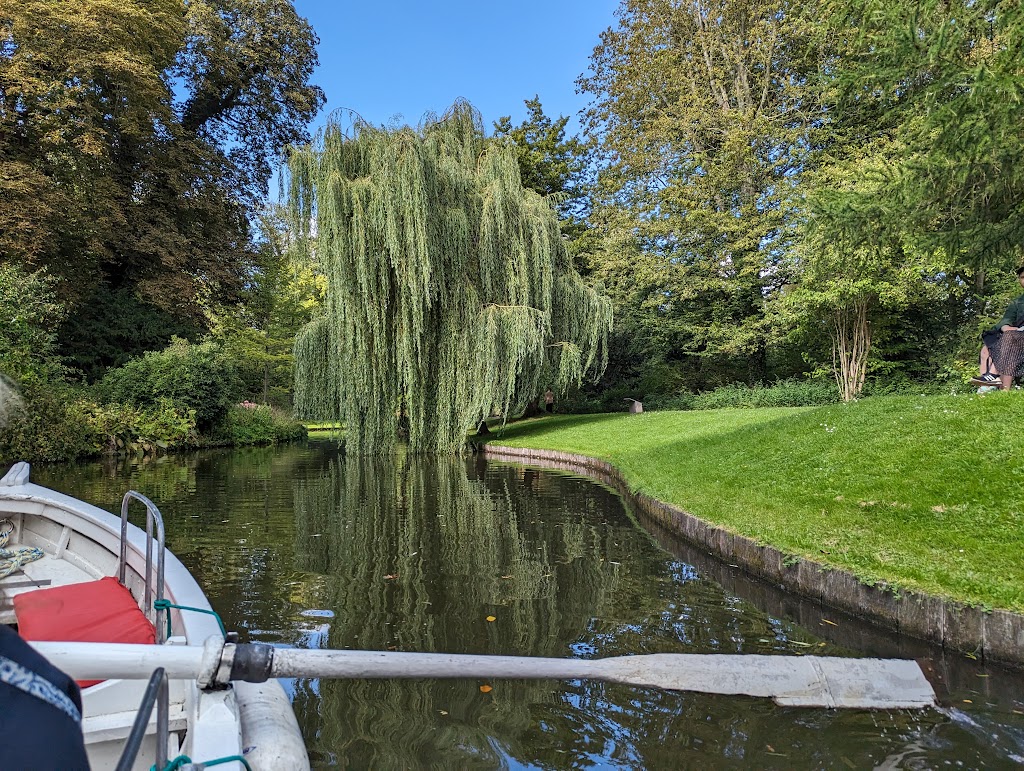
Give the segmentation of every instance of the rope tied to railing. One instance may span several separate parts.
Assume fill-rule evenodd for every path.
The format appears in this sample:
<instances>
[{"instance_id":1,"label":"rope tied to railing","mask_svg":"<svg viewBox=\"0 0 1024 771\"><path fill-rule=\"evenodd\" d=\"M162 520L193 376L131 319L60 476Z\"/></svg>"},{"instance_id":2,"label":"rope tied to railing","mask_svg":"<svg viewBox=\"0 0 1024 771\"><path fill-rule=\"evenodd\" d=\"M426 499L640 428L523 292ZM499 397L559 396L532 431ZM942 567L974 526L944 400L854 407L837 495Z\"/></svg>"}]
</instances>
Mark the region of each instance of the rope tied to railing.
<instances>
[{"instance_id":1,"label":"rope tied to railing","mask_svg":"<svg viewBox=\"0 0 1024 771\"><path fill-rule=\"evenodd\" d=\"M215 618L223 635L227 634L225 626L220 617L216 612L212 610L174 604L165 599L156 599L153 604L155 610L168 610L172 608L184 611L191 611L211 615ZM172 630L170 613L168 611L166 619L167 631L166 637L170 638Z\"/></svg>"},{"instance_id":2,"label":"rope tied to railing","mask_svg":"<svg viewBox=\"0 0 1024 771\"><path fill-rule=\"evenodd\" d=\"M240 762L247 771L252 771L251 767L243 757L239 755L234 755L203 762L197 765L204 767L209 767L223 764L231 762ZM193 761L187 755L180 755L171 761L162 769L157 769L156 765L152 766L150 771L177 771L185 766L193 764Z\"/></svg>"}]
</instances>

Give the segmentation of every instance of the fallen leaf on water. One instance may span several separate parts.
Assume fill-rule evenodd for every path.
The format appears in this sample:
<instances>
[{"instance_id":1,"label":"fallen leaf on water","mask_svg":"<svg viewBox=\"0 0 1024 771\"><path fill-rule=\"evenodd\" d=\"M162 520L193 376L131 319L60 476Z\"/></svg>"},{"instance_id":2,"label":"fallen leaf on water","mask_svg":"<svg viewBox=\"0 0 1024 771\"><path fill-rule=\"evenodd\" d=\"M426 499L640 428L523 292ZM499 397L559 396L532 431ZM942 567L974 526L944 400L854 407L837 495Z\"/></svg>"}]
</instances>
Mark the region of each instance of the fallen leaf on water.
<instances>
[{"instance_id":1,"label":"fallen leaf on water","mask_svg":"<svg viewBox=\"0 0 1024 771\"><path fill-rule=\"evenodd\" d=\"M496 621L496 617L492 615L490 615L486 617L486 621L491 622L492 622Z\"/></svg>"},{"instance_id":2,"label":"fallen leaf on water","mask_svg":"<svg viewBox=\"0 0 1024 771\"><path fill-rule=\"evenodd\" d=\"M793 640L788 642L792 645L794 645L804 647L811 647L811 644Z\"/></svg>"},{"instance_id":3,"label":"fallen leaf on water","mask_svg":"<svg viewBox=\"0 0 1024 771\"><path fill-rule=\"evenodd\" d=\"M965 699L964 698L963 703L969 704L973 704L973 701L969 699Z\"/></svg>"},{"instance_id":4,"label":"fallen leaf on water","mask_svg":"<svg viewBox=\"0 0 1024 771\"><path fill-rule=\"evenodd\" d=\"M491 686L489 685L482 685L478 689L483 693L488 693L492 691L493 690Z\"/></svg>"},{"instance_id":5,"label":"fallen leaf on water","mask_svg":"<svg viewBox=\"0 0 1024 771\"><path fill-rule=\"evenodd\" d=\"M505 580L511 579L514 577L511 575L505 575L500 577Z\"/></svg>"},{"instance_id":6,"label":"fallen leaf on water","mask_svg":"<svg viewBox=\"0 0 1024 771\"><path fill-rule=\"evenodd\" d=\"M448 711L443 710L439 710L439 714L443 715L441 716L446 716L449 714Z\"/></svg>"},{"instance_id":7,"label":"fallen leaf on water","mask_svg":"<svg viewBox=\"0 0 1024 771\"><path fill-rule=\"evenodd\" d=\"M834 626L838 626L838 624L827 619L823 619L823 622L830 625Z\"/></svg>"},{"instance_id":8,"label":"fallen leaf on water","mask_svg":"<svg viewBox=\"0 0 1024 771\"><path fill-rule=\"evenodd\" d=\"M1022 715L1024 715L1024 711L1022 711L1014 709L1013 711L1012 709L1013 714Z\"/></svg>"},{"instance_id":9,"label":"fallen leaf on water","mask_svg":"<svg viewBox=\"0 0 1024 771\"><path fill-rule=\"evenodd\" d=\"M776 751L775 750L772 745L768 744L766 747L768 751L773 753Z\"/></svg>"},{"instance_id":10,"label":"fallen leaf on water","mask_svg":"<svg viewBox=\"0 0 1024 771\"><path fill-rule=\"evenodd\" d=\"M384 576L385 581L386 580L393 580L398 578L398 574L397 573L395 574L389 574Z\"/></svg>"},{"instance_id":11,"label":"fallen leaf on water","mask_svg":"<svg viewBox=\"0 0 1024 771\"><path fill-rule=\"evenodd\" d=\"M976 675L977 677L986 678L990 676L991 675L985 674L978 674Z\"/></svg>"}]
</instances>

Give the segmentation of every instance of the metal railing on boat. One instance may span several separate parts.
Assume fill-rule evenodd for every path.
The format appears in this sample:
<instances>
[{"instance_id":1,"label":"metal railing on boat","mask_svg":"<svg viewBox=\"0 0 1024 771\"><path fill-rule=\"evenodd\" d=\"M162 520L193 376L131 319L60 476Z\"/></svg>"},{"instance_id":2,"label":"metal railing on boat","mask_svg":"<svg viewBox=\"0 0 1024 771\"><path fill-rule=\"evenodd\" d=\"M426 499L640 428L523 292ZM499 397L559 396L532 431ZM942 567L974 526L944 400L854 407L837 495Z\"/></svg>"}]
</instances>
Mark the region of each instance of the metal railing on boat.
<instances>
[{"instance_id":1,"label":"metal railing on boat","mask_svg":"<svg viewBox=\"0 0 1024 771\"><path fill-rule=\"evenodd\" d=\"M156 601L164 600L165 561L165 530L162 516L158 508L149 498L131 489L122 498L118 581L125 586L127 575L127 536L129 504L133 499L140 502L146 507L146 556L144 576L144 611L155 628L158 645L166 642L166 632L163 615L170 610L159 606ZM115 771L129 771L135 764L154 706L156 706L156 746L155 769L164 769L168 762L169 718L169 682L164 668L158 667L153 671ZM153 573L154 559L156 567L155 582Z\"/></svg>"},{"instance_id":2,"label":"metal railing on boat","mask_svg":"<svg viewBox=\"0 0 1024 771\"><path fill-rule=\"evenodd\" d=\"M165 552L165 531L162 516L154 503L145 496L131 489L123 497L121 511L120 546L118 569L118 581L126 586L128 509L131 500L136 500L144 504L147 510L146 523L146 547L144 605L143 610L156 628L157 643L161 644L166 641L166 635L163 614L170 612L165 608L158 609L154 607L154 600L164 600ZM153 566L154 526L156 531L155 543L156 547L155 565L156 563L155 592L154 587Z\"/></svg>"}]
</instances>

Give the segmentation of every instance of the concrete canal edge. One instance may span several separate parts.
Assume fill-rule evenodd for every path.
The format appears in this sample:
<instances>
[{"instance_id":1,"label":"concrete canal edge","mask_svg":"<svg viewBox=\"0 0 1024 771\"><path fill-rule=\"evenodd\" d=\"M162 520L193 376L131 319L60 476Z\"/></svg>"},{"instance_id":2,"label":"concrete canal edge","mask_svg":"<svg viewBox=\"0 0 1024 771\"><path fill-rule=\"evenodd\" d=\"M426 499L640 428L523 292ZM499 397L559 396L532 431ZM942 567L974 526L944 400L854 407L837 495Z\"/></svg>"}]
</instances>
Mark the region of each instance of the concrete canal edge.
<instances>
[{"instance_id":1,"label":"concrete canal edge","mask_svg":"<svg viewBox=\"0 0 1024 771\"><path fill-rule=\"evenodd\" d=\"M988 611L935 596L898 590L882 583L869 586L845 571L791 555L698 518L677 507L632 490L618 469L609 462L586 456L548 450L481 444L480 448L487 458L523 462L566 470L594 477L615 489L651 518L696 546L707 550L718 559L738 566L747 572L828 607L836 608L863 618L884 629L925 641L990 662L1024 670L1024 614L998 610Z\"/></svg>"}]
</instances>

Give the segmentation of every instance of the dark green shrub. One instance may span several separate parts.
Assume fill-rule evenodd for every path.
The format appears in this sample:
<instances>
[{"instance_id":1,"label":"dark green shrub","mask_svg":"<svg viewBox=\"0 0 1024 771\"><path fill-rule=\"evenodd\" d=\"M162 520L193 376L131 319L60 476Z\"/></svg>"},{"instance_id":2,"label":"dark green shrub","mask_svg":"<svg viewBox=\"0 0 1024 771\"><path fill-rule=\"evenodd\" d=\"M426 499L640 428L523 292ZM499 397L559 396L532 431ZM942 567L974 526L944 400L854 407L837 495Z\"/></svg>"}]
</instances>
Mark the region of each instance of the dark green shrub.
<instances>
[{"instance_id":1,"label":"dark green shrub","mask_svg":"<svg viewBox=\"0 0 1024 771\"><path fill-rule=\"evenodd\" d=\"M927 395L952 395L976 392L977 387L968 382L969 377L977 373L977 367L976 362L969 374L959 374L955 377L949 377L921 382L915 382L900 378L888 379L870 379L866 382L861 395L865 397L872 396Z\"/></svg>"},{"instance_id":2,"label":"dark green shrub","mask_svg":"<svg viewBox=\"0 0 1024 771\"><path fill-rule=\"evenodd\" d=\"M83 394L72 387L59 381L52 384L29 378L18 385L21 405L9 413L0 433L0 458L5 464L20 460L53 462L69 460L95 454L101 441L91 420L91 410L96 405Z\"/></svg>"},{"instance_id":3,"label":"dark green shrub","mask_svg":"<svg viewBox=\"0 0 1024 771\"><path fill-rule=\"evenodd\" d=\"M237 402L239 383L234 365L227 357L220 346L212 342L194 344L176 337L169 346L161 351L148 353L108 372L97 387L106 403L116 402L141 407L154 407L163 399L170 399L181 413L194 412L197 430L207 432L224 420L231 406Z\"/></svg>"},{"instance_id":4,"label":"dark green shrub","mask_svg":"<svg viewBox=\"0 0 1024 771\"><path fill-rule=\"evenodd\" d=\"M697 395L691 392L685 391L678 394L653 394L643 401L643 407L645 411L680 410L691 410L695 408L694 406Z\"/></svg>"}]
</instances>

